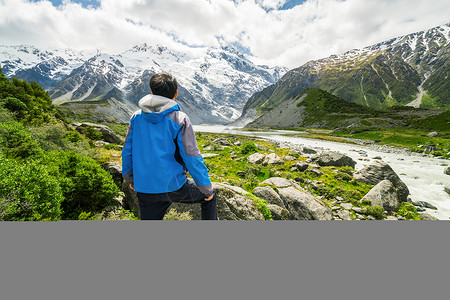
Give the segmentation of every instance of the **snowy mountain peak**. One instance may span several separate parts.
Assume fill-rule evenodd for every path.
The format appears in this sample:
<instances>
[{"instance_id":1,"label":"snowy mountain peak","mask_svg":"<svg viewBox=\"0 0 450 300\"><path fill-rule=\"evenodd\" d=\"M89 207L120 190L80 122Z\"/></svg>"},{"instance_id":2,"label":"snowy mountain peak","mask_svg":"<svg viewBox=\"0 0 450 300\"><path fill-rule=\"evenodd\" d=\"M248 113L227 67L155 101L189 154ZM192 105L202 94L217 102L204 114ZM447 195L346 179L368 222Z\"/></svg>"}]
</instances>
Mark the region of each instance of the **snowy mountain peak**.
<instances>
[{"instance_id":1,"label":"snowy mountain peak","mask_svg":"<svg viewBox=\"0 0 450 300\"><path fill-rule=\"evenodd\" d=\"M114 98L125 102L134 108L141 96L150 92L148 82L152 74L163 71L173 74L177 79L180 89L179 103L183 110L189 113L194 123L227 123L239 117L245 103L252 94L275 82L288 70L284 68L272 68L256 65L232 47L213 48L184 46L176 49L171 49L165 46L143 43L119 54L114 54L97 51L77 51L65 49L39 49L29 46L0 46L0 60L5 76L16 77L30 81L36 81L46 89L57 104L72 101L84 101Z\"/></svg>"}]
</instances>

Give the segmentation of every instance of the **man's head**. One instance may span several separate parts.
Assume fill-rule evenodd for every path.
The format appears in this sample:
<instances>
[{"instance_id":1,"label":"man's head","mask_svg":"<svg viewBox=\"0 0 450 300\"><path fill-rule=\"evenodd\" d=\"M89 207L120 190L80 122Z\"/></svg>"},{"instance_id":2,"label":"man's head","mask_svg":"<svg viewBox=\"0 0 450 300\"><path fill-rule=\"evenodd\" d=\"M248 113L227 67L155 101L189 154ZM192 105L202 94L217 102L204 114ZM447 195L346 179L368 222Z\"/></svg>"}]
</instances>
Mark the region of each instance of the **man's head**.
<instances>
[{"instance_id":1,"label":"man's head","mask_svg":"<svg viewBox=\"0 0 450 300\"><path fill-rule=\"evenodd\" d=\"M177 82L175 78L171 75L167 73L163 72L162 73L158 73L153 76L150 80L150 86L152 93L152 94L162 96L170 99L174 99L177 95Z\"/></svg>"}]
</instances>

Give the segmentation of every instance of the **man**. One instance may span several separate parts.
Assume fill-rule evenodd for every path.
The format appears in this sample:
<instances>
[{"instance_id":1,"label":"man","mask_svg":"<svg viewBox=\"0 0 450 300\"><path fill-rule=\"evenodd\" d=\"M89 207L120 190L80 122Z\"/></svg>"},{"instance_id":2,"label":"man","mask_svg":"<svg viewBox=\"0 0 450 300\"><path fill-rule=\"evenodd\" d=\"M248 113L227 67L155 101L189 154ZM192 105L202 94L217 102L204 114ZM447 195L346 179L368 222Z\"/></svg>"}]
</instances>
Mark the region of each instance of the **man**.
<instances>
[{"instance_id":1,"label":"man","mask_svg":"<svg viewBox=\"0 0 450 300\"><path fill-rule=\"evenodd\" d=\"M202 220L217 220L216 196L212 188L207 169L200 153L189 117L181 111L175 100L178 95L177 82L174 77L166 73L158 73L151 78L150 82L151 94L144 97L139 101L140 110L131 117L130 123L122 152L122 172L124 179L130 183L130 187L137 192L142 220L162 220L172 202L187 203L201 203ZM195 182L186 179L186 168Z\"/></svg>"}]
</instances>

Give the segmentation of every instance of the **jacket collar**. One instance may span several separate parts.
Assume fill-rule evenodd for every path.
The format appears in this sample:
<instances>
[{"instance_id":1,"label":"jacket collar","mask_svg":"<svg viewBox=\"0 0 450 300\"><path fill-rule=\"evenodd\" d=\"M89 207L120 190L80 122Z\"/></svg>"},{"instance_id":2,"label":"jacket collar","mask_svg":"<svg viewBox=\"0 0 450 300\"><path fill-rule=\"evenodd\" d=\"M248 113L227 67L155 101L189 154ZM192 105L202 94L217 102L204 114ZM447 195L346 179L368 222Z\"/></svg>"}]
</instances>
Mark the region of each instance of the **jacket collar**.
<instances>
[{"instance_id":1,"label":"jacket collar","mask_svg":"<svg viewBox=\"0 0 450 300\"><path fill-rule=\"evenodd\" d=\"M139 102L139 106L142 110L143 112L148 113L161 113L177 105L177 103L173 100L162 96L150 94L143 97Z\"/></svg>"}]
</instances>

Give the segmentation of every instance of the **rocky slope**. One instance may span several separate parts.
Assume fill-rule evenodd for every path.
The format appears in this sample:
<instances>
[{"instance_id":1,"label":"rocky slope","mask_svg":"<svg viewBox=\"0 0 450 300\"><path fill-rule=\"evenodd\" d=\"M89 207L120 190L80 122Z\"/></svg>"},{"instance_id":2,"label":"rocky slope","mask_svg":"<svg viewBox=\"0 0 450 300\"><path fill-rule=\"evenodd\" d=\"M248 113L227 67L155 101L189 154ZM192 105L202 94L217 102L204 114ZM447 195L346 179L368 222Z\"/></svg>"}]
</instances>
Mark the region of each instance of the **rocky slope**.
<instances>
[{"instance_id":1,"label":"rocky slope","mask_svg":"<svg viewBox=\"0 0 450 300\"><path fill-rule=\"evenodd\" d=\"M417 107L437 109L450 109L450 82L447 77L450 69L450 23L428 30L403 36L361 49L352 50L340 55L333 55L327 58L310 62L285 74L277 83L268 87L253 95L244 107L244 114L255 109L259 111L266 111L271 109L286 100L295 96L307 88L319 88L327 91L348 101L369 107L380 108L396 105L408 105Z\"/></svg>"},{"instance_id":2,"label":"rocky slope","mask_svg":"<svg viewBox=\"0 0 450 300\"><path fill-rule=\"evenodd\" d=\"M285 72L285 68L271 68L254 64L236 50L230 47L216 48L201 48L169 49L165 47L142 44L120 54L109 54L97 52L79 52L71 50L42 50L28 46L0 46L0 62L6 76L35 81L47 89L55 104L71 102L114 99L126 105L112 105L108 108L111 114L119 107L129 106L131 114L140 98L150 92L148 84L150 78L155 72L164 71L172 73L178 80L180 91L178 100L181 108L191 116L193 123L227 123L238 118L246 101L255 92L277 81Z\"/></svg>"}]
</instances>

